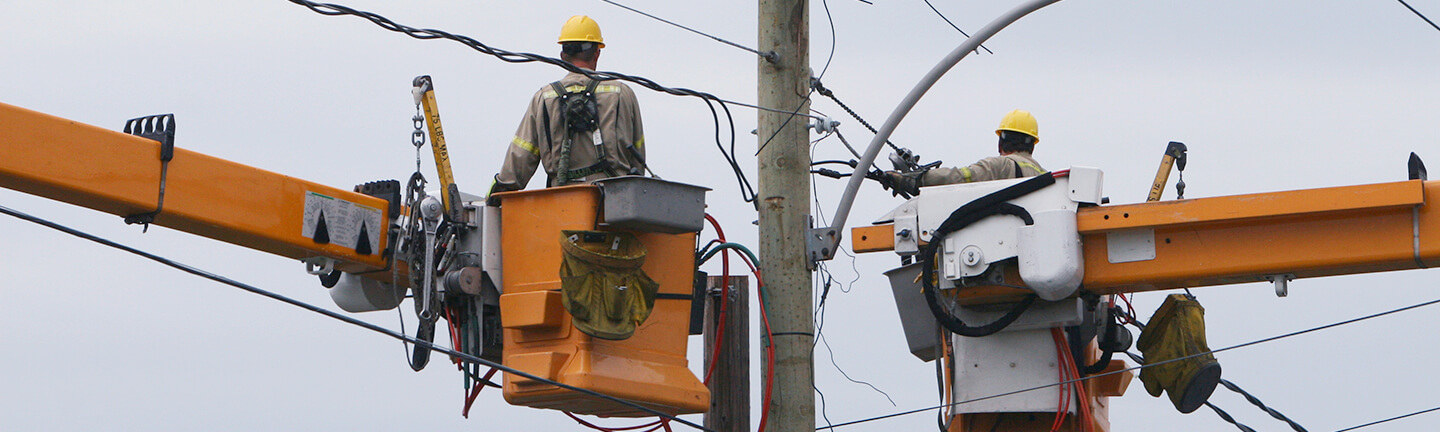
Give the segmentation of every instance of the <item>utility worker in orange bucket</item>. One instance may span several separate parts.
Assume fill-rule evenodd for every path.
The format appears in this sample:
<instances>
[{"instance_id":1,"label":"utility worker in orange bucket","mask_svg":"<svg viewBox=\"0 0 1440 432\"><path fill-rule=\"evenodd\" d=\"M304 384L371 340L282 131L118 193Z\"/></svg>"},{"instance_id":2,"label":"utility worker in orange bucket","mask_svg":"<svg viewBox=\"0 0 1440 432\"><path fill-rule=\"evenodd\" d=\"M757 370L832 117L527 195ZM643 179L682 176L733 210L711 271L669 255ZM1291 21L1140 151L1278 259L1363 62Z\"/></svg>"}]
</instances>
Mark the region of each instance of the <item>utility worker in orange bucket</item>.
<instances>
[{"instance_id":1,"label":"utility worker in orange bucket","mask_svg":"<svg viewBox=\"0 0 1440 432\"><path fill-rule=\"evenodd\" d=\"M626 85L618 81L599 82L579 73L571 72L558 81L543 86L534 95L509 147L504 163L491 188L491 193L524 189L539 166L543 165L547 178L546 187L586 182L617 176L643 174L646 170L643 126L635 93ZM605 45L598 24L587 16L574 16L565 23L560 32L561 59L580 68L592 71L596 69L601 50Z\"/></svg>"}]
</instances>

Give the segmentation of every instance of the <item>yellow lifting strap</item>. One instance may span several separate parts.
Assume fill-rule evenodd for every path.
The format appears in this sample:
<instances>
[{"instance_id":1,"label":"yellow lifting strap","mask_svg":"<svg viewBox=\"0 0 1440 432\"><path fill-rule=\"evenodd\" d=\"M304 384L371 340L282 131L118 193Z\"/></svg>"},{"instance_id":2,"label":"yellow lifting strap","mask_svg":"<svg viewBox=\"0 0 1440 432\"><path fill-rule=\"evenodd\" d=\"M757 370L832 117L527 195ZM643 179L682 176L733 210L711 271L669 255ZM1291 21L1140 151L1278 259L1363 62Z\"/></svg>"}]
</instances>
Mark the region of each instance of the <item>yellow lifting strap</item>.
<instances>
[{"instance_id":1,"label":"yellow lifting strap","mask_svg":"<svg viewBox=\"0 0 1440 432\"><path fill-rule=\"evenodd\" d=\"M632 336L634 332L650 315L659 291L659 285L642 271L647 250L635 235L630 233L577 230L563 230L560 237L563 259L560 269L562 304L572 317L572 324L584 333L597 338L612 340L623 340Z\"/></svg>"}]
</instances>

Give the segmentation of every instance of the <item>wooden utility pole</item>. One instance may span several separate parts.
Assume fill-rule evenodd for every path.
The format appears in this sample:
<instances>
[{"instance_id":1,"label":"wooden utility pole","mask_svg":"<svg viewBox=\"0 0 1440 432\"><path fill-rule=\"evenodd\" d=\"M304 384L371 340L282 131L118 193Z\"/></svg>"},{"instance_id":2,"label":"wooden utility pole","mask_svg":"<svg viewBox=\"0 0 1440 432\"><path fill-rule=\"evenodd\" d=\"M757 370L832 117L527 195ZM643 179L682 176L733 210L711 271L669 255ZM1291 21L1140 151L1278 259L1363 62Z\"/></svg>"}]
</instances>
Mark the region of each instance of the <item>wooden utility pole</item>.
<instances>
[{"instance_id":1,"label":"wooden utility pole","mask_svg":"<svg viewBox=\"0 0 1440 432\"><path fill-rule=\"evenodd\" d=\"M708 386L711 393L711 408L704 418L704 426L718 432L750 432L749 330L748 293L748 276L729 276L729 296L722 296L722 276L708 276L704 334L705 345L705 369L710 375ZM724 327L717 358L715 349L717 332ZM719 314L723 306L725 311L725 321L721 323Z\"/></svg>"},{"instance_id":2,"label":"wooden utility pole","mask_svg":"<svg viewBox=\"0 0 1440 432\"><path fill-rule=\"evenodd\" d=\"M806 242L809 226L810 186L807 124L809 111L808 0L759 0L759 50L775 54L758 60L758 102L760 106L785 111L780 113L763 110L759 111L758 198L761 270L765 286L761 304L768 315L772 337L761 341L775 347L771 405L761 408L769 411L767 430L780 432L813 431L815 427L813 379L812 277L808 269Z\"/></svg>"}]
</instances>

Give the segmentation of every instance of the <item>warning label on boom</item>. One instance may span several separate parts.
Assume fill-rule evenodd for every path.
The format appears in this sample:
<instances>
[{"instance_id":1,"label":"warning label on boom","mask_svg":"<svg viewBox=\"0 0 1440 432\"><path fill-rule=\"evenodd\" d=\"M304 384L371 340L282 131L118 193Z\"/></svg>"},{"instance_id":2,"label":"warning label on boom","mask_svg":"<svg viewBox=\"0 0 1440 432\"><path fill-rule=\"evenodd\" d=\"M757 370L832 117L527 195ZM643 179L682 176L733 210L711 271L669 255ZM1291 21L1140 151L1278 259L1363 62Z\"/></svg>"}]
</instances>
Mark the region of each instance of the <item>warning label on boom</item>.
<instances>
[{"instance_id":1,"label":"warning label on boom","mask_svg":"<svg viewBox=\"0 0 1440 432\"><path fill-rule=\"evenodd\" d=\"M313 192L306 191L301 235L322 244L331 243L355 250L359 244L365 251L356 251L365 254L373 253L370 249L380 244L380 236L385 230L383 213L378 209Z\"/></svg>"}]
</instances>

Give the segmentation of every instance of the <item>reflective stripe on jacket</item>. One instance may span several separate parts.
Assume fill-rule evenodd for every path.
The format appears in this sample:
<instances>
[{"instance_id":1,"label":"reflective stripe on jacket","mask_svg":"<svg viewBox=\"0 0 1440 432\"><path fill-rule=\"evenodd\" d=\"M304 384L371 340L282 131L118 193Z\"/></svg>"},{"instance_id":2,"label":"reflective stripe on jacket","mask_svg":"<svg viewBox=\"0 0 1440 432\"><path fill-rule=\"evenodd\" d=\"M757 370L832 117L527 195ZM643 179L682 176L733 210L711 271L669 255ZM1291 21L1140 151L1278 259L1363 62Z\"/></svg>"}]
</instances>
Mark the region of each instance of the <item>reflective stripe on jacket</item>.
<instances>
[{"instance_id":1,"label":"reflective stripe on jacket","mask_svg":"<svg viewBox=\"0 0 1440 432\"><path fill-rule=\"evenodd\" d=\"M555 177L559 162L560 150L566 136L556 91L547 83L535 93L511 142L503 165L496 177L495 191L520 190L527 185L538 167L542 165L549 176ZM595 92L603 151L609 163L609 172L594 172L575 180L591 181L609 177L643 172L645 154L642 121L635 95L629 87L618 81L606 81L597 85ZM593 166L599 161L600 150L594 144L592 132L572 135L570 170L579 170ZM582 91L591 80L582 74L569 73L560 81L567 91ZM548 111L549 135L547 140L545 111Z\"/></svg>"},{"instance_id":2,"label":"reflective stripe on jacket","mask_svg":"<svg viewBox=\"0 0 1440 432\"><path fill-rule=\"evenodd\" d=\"M922 179L920 186L928 186L1030 177L1047 172L1033 157L1030 152L1016 152L1004 155L985 158L968 166L949 168L945 167L932 169L925 174Z\"/></svg>"}]
</instances>

